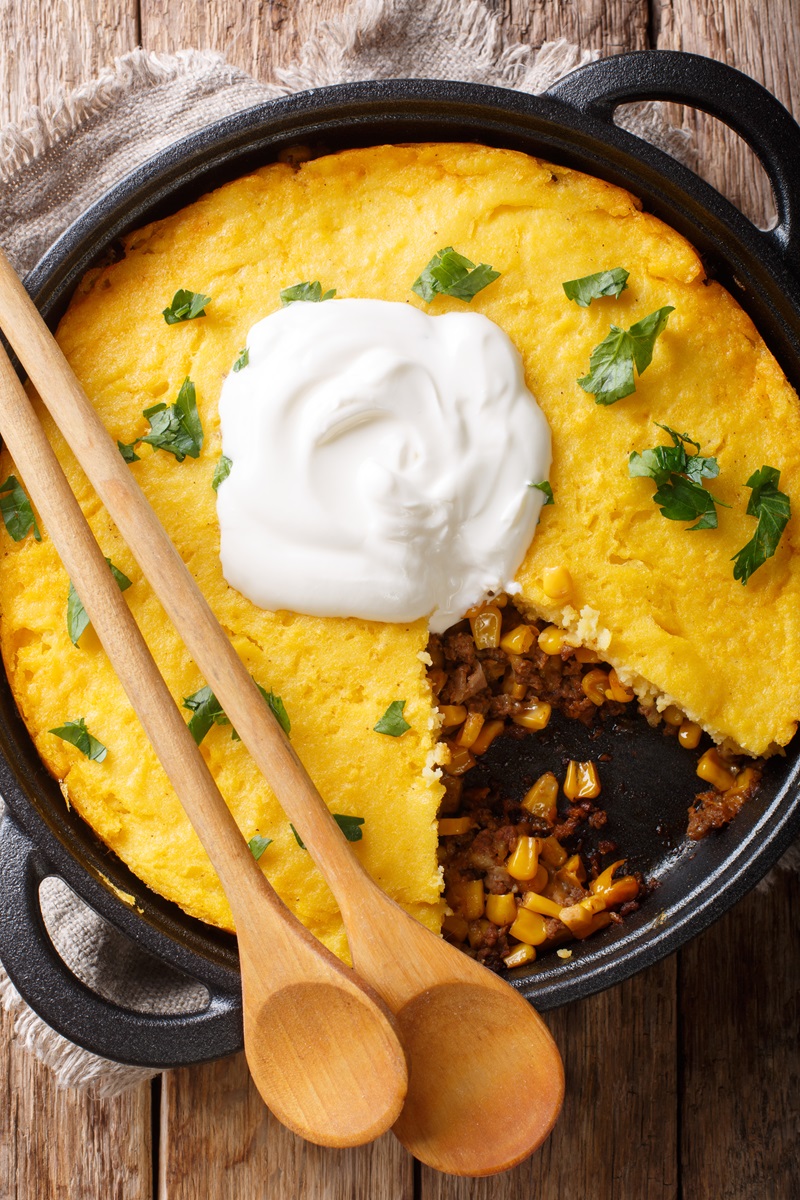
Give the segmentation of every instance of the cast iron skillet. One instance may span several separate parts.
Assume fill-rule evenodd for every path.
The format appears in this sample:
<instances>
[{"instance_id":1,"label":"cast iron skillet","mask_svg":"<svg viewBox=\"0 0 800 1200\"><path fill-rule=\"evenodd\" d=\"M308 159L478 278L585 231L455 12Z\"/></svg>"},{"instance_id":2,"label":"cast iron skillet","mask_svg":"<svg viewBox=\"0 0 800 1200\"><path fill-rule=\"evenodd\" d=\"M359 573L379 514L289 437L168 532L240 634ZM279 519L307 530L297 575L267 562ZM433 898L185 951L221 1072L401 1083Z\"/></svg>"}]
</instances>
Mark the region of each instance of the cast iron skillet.
<instances>
[{"instance_id":1,"label":"cast iron skillet","mask_svg":"<svg viewBox=\"0 0 800 1200\"><path fill-rule=\"evenodd\" d=\"M795 388L800 388L800 131L786 110L758 84L721 63L672 51L622 55L579 69L540 98L483 86L433 81L393 81L343 85L295 95L234 115L159 154L98 200L60 239L25 280L27 288L54 327L84 271L108 250L120 234L179 208L205 191L274 159L287 146L304 142L319 151L390 142L465 140L522 150L599 176L633 191L651 211L684 234L702 253L710 270L747 308ZM0 957L20 993L51 1025L82 1046L120 1061L164 1067L216 1058L241 1047L241 1011L235 939L189 918L138 881L64 803L57 786L43 768L15 708L5 676L0 681L0 788L8 806L0 834ZM660 734L622 721L593 741L577 722L554 722L545 734L522 741L498 738L478 770L499 779L516 796L557 756L584 759L609 752L603 778L610 790L625 788L602 835L613 837L634 866L659 883L635 916L574 947L569 963L552 956L511 976L513 984L543 1010L611 986L676 949L718 917L760 879L800 829L798 747L769 762L760 793L726 830L694 846L684 840L687 802L697 789L693 758ZM93 907L139 945L205 984L212 998L206 1010L190 1016L153 1016L114 1006L88 990L65 966L46 935L39 906L39 883L50 874L60 875ZM621 103L650 99L679 101L715 114L743 136L759 156L774 186L779 216L774 230L761 232L696 175L614 124L613 113ZM136 899L134 909L110 891L103 878Z\"/></svg>"}]
</instances>

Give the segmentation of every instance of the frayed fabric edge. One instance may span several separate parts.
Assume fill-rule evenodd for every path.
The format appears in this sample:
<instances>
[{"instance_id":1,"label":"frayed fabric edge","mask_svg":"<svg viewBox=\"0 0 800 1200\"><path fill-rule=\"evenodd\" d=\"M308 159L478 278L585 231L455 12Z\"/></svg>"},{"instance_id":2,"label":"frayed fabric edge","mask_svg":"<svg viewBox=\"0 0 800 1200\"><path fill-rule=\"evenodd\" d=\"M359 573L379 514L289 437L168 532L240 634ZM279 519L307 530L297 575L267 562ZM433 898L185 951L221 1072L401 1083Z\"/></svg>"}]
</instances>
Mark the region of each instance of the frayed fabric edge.
<instances>
[{"instance_id":1,"label":"frayed fabric edge","mask_svg":"<svg viewBox=\"0 0 800 1200\"><path fill-rule=\"evenodd\" d=\"M29 1007L0 966L0 1005L9 1015L12 1021L12 1035L15 1042L53 1072L59 1088L91 1089L98 1097L109 1098L119 1095L140 1084L148 1081L161 1072L155 1070L122 1064L98 1056L70 1042L47 1025Z\"/></svg>"},{"instance_id":2,"label":"frayed fabric edge","mask_svg":"<svg viewBox=\"0 0 800 1200\"><path fill-rule=\"evenodd\" d=\"M94 79L74 90L59 89L38 106L33 107L0 131L0 182L8 182L15 173L30 165L51 149L79 131L81 127L133 93L140 93L183 78L197 78L219 71L221 86L239 79L250 83L250 76L227 63L223 55L217 51L191 49L180 51L173 55L138 49L117 58Z\"/></svg>"}]
</instances>

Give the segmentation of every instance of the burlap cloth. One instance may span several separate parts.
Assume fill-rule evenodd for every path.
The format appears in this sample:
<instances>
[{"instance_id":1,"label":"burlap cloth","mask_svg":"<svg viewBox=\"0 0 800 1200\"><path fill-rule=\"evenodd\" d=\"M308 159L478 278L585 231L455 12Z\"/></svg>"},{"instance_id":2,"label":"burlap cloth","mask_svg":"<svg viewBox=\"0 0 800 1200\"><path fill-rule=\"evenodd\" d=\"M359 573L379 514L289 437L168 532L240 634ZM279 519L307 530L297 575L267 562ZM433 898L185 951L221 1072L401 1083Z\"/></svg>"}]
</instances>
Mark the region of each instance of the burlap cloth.
<instances>
[{"instance_id":1,"label":"burlap cloth","mask_svg":"<svg viewBox=\"0 0 800 1200\"><path fill-rule=\"evenodd\" d=\"M351 80L399 77L433 77L495 84L532 92L543 91L564 74L596 56L562 40L535 48L510 42L497 21L480 0L357 0L338 22L322 23L295 63L277 72L277 83L261 84L213 52L193 49L165 56L138 50L118 59L97 78L70 93L58 93L0 132L0 240L20 274L29 270L63 230L101 193L162 148L227 115L292 91ZM138 1011L191 1012L204 1006L205 989L145 955L78 899L62 880L48 879L42 887L42 905L48 931L59 953L83 982L103 996ZM0 966L0 1001L12 1016L15 1037L53 1070L63 1086L94 1087L100 1094L113 1095L154 1073L107 1061L74 1046L43 1023L22 1000ZM623 118L629 128L691 164L692 148L685 133L665 123L658 105L643 105Z\"/></svg>"}]
</instances>

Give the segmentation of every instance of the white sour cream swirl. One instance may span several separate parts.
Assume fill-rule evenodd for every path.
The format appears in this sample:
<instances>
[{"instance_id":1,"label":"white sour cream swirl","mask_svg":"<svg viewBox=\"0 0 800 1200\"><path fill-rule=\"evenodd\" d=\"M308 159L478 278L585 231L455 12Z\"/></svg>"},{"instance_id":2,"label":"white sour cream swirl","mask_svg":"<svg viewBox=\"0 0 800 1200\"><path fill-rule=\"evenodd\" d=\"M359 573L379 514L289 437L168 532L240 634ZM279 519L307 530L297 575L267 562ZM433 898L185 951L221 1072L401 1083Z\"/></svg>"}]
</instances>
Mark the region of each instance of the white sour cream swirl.
<instances>
[{"instance_id":1,"label":"white sour cream swirl","mask_svg":"<svg viewBox=\"0 0 800 1200\"><path fill-rule=\"evenodd\" d=\"M407 304L367 299L296 302L259 321L247 335L248 365L225 380L220 401L223 453L233 464L217 495L223 571L227 582L263 609L404 623L429 615L431 630L441 632L487 595L509 587L533 537L544 495L528 484L546 480L551 460L550 427L525 382L520 355L507 335L487 317L469 312L431 316Z\"/></svg>"}]
</instances>

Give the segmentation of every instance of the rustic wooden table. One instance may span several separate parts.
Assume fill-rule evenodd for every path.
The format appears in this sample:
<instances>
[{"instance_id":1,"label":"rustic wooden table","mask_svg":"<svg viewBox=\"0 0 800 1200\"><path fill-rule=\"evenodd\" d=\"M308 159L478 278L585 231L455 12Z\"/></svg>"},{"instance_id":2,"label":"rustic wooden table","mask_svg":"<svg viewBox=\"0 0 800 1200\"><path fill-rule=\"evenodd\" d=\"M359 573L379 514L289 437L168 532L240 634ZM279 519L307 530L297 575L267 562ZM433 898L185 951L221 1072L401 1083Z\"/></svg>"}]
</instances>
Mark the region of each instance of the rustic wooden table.
<instances>
[{"instance_id":1,"label":"rustic wooden table","mask_svg":"<svg viewBox=\"0 0 800 1200\"><path fill-rule=\"evenodd\" d=\"M56 1089L48 1072L10 1041L7 1018L0 1021L0 1200L342 1200L661 1200L794 1200L800 1196L798 1117L800 1110L800 954L798 950L800 879L783 872L770 890L752 894L719 923L679 954L610 991L547 1016L567 1063L567 1099L561 1121L546 1147L519 1169L491 1181L457 1181L420 1168L390 1137L357 1152L326 1151L304 1144L272 1120L250 1085L242 1057L175 1072L112 1101ZM165 52L188 46L213 47L263 80L294 55L319 22L347 9L347 0L182 0L0 0L0 124L60 86L80 83L115 56L140 45ZM533 46L562 35L605 54L648 47L677 48L721 58L758 78L795 113L800 112L800 7L797 0L485 0L508 29ZM770 210L769 190L759 166L739 140L701 115L675 114L695 131L704 174L750 215L764 221Z\"/></svg>"}]
</instances>

